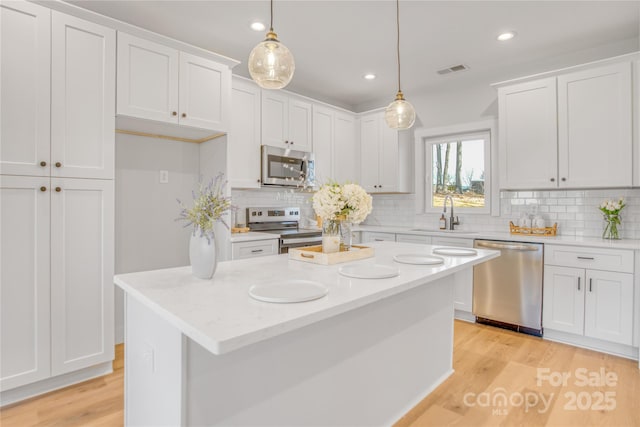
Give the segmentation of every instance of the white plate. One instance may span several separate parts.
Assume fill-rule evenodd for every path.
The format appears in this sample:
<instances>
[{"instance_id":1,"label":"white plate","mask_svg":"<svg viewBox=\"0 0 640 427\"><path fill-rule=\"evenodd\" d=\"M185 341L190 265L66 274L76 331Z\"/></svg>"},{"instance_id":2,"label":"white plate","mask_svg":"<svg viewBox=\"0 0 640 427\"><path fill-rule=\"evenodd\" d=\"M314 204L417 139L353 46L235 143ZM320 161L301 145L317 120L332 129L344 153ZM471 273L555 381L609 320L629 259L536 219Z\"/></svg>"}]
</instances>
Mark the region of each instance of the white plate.
<instances>
[{"instance_id":1,"label":"white plate","mask_svg":"<svg viewBox=\"0 0 640 427\"><path fill-rule=\"evenodd\" d=\"M392 258L397 262L406 264L425 265L436 265L444 263L444 258L436 256L420 254L398 254Z\"/></svg>"},{"instance_id":2,"label":"white plate","mask_svg":"<svg viewBox=\"0 0 640 427\"><path fill-rule=\"evenodd\" d=\"M432 252L436 254L454 256L472 256L477 255L477 251L474 249L461 248L451 247L443 247L441 248L435 248Z\"/></svg>"},{"instance_id":3,"label":"white plate","mask_svg":"<svg viewBox=\"0 0 640 427\"><path fill-rule=\"evenodd\" d=\"M372 265L368 264L355 264L351 265L341 266L338 271L341 275L352 278L371 279L375 279L390 278L399 275L399 271L398 268L390 266L377 264Z\"/></svg>"},{"instance_id":4,"label":"white plate","mask_svg":"<svg viewBox=\"0 0 640 427\"><path fill-rule=\"evenodd\" d=\"M249 295L254 299L265 302L278 303L293 303L309 301L324 297L328 292L328 288L322 284L317 282L306 280L285 280L283 281L254 285L249 290Z\"/></svg>"}]
</instances>

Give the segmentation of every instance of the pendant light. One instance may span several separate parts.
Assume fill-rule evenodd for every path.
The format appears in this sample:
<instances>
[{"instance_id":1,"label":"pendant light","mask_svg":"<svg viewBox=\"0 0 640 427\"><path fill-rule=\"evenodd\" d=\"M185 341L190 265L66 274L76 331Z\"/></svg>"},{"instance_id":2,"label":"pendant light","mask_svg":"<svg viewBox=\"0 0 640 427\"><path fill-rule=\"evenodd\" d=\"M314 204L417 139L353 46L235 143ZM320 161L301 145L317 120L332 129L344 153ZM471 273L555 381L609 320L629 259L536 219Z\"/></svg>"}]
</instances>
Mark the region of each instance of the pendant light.
<instances>
[{"instance_id":1,"label":"pendant light","mask_svg":"<svg viewBox=\"0 0 640 427\"><path fill-rule=\"evenodd\" d=\"M295 68L293 56L287 47L280 43L277 38L277 34L273 31L273 0L271 0L271 17L270 28L265 40L254 47L249 56L248 67L252 79L261 87L267 89L282 89L290 82L293 76Z\"/></svg>"},{"instance_id":2,"label":"pendant light","mask_svg":"<svg viewBox=\"0 0 640 427\"><path fill-rule=\"evenodd\" d=\"M396 0L396 8L397 40L397 54L398 76L398 91L395 100L389 104L385 111L385 121L390 128L397 129L407 129L414 125L415 119L415 112L414 108L409 102L404 99L404 96L401 90L400 79L400 34L399 11L399 0Z\"/></svg>"}]
</instances>

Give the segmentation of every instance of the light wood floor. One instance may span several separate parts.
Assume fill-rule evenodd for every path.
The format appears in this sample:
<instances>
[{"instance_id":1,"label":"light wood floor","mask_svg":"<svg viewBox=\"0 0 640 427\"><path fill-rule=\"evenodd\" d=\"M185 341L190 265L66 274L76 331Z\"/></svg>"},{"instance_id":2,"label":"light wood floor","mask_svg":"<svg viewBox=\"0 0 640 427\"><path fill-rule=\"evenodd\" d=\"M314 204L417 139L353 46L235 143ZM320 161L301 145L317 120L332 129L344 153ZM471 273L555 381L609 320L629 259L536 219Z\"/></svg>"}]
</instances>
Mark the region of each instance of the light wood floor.
<instances>
[{"instance_id":1,"label":"light wood floor","mask_svg":"<svg viewBox=\"0 0 640 427\"><path fill-rule=\"evenodd\" d=\"M640 426L640 371L636 362L485 326L456 321L454 343L454 373L450 378L397 423L396 427L438 426L442 425L489 426ZM123 346L116 347L116 357L113 374L54 392L2 409L0 415L1 427L26 426L123 426ZM587 373L604 371L617 374L616 386L582 386L576 383L576 370L583 368ZM553 387L547 380L539 386L537 382L538 368L547 368L551 372L571 372L566 386ZM583 409L599 403L599 393L608 392L616 407L612 411ZM512 401L503 406L491 406L491 401L501 393ZM532 407L526 411L518 396L524 396ZM575 410L570 410L572 392L578 399ZM545 411L540 395L550 403ZM534 396L539 400L536 406Z\"/></svg>"}]
</instances>

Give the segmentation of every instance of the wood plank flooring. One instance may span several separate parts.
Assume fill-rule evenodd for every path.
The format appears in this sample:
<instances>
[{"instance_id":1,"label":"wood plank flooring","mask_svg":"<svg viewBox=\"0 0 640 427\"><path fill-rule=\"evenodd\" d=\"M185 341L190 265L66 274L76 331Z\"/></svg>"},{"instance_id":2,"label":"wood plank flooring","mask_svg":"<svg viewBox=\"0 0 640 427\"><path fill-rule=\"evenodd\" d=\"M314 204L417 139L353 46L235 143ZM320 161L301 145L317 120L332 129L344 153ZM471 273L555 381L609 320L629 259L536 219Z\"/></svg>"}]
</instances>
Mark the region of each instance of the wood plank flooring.
<instances>
[{"instance_id":1,"label":"wood plank flooring","mask_svg":"<svg viewBox=\"0 0 640 427\"><path fill-rule=\"evenodd\" d=\"M456 321L454 340L454 375L397 422L396 427L413 427L451 425L464 426L640 426L640 371L636 362L591 351L576 348L486 326ZM0 425L4 427L47 426L93 426L118 427L123 425L123 388L124 384L123 349L122 345L116 347L116 357L113 374L53 392L0 410ZM587 374L604 372L617 375L616 385L582 385L575 372L583 368ZM555 386L546 379L538 385L539 369L547 369L553 380L563 372L571 373L564 386ZM599 402L605 407L615 405L613 410L597 409ZM508 401L499 400L504 395Z\"/></svg>"}]
</instances>

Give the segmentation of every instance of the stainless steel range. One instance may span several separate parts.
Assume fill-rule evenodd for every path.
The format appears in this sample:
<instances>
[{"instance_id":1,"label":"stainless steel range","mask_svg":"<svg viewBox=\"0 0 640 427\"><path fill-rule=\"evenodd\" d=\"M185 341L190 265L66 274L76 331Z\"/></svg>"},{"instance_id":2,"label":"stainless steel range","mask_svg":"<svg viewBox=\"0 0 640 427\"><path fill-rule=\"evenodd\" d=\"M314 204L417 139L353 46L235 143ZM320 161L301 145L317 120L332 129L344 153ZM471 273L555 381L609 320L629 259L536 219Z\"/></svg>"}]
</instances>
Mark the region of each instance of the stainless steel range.
<instances>
[{"instance_id":1,"label":"stainless steel range","mask_svg":"<svg viewBox=\"0 0 640 427\"><path fill-rule=\"evenodd\" d=\"M279 235L279 253L287 253L290 248L310 246L321 244L322 240L322 235L321 231L313 229L304 229L299 227L301 215L301 211L299 207L295 207L275 208L271 207L269 208L247 208L246 214L247 224L251 231L271 233Z\"/></svg>"}]
</instances>

